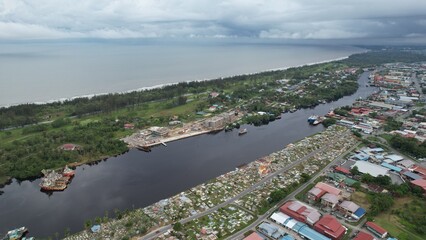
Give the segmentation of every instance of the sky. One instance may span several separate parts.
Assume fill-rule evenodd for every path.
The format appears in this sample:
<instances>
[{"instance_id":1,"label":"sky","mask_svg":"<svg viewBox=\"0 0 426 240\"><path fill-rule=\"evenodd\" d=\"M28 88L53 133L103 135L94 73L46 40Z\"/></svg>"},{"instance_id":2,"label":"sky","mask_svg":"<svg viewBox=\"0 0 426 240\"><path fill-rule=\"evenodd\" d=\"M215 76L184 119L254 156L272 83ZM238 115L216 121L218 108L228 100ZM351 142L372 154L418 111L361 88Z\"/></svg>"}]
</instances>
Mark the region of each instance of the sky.
<instances>
[{"instance_id":1,"label":"sky","mask_svg":"<svg viewBox=\"0 0 426 240\"><path fill-rule=\"evenodd\" d=\"M298 40L322 40L337 39L343 41L349 39L381 39L385 41L426 42L426 0L406 0L402 1L382 0L180 0L18 0L0 0L0 40L78 39L93 38L107 39L136 38L225 38L236 39L240 38Z\"/></svg>"}]
</instances>

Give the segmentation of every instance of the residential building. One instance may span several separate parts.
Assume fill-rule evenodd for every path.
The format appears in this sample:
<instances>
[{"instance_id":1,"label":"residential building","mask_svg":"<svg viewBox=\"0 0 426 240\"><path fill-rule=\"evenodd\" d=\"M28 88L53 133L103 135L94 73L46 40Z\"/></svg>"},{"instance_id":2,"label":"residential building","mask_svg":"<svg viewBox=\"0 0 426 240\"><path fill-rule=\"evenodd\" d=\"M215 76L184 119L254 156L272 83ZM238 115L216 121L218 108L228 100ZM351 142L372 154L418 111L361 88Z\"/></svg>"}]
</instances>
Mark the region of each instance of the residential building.
<instances>
[{"instance_id":1,"label":"residential building","mask_svg":"<svg viewBox=\"0 0 426 240\"><path fill-rule=\"evenodd\" d=\"M340 223L337 219L330 215L325 215L314 225L314 229L317 231L334 240L340 239L344 236L346 229Z\"/></svg>"},{"instance_id":2,"label":"residential building","mask_svg":"<svg viewBox=\"0 0 426 240\"><path fill-rule=\"evenodd\" d=\"M321 202L324 207L334 209L336 205L337 205L339 201L339 197L336 195L329 193L325 193L321 198Z\"/></svg>"},{"instance_id":3,"label":"residential building","mask_svg":"<svg viewBox=\"0 0 426 240\"><path fill-rule=\"evenodd\" d=\"M340 212L344 215L347 216L352 216L358 209L359 207L360 206L355 203L351 201L343 201L338 207Z\"/></svg>"},{"instance_id":4,"label":"residential building","mask_svg":"<svg viewBox=\"0 0 426 240\"><path fill-rule=\"evenodd\" d=\"M361 231L351 240L378 240L375 238L371 235L362 231Z\"/></svg>"},{"instance_id":5,"label":"residential building","mask_svg":"<svg viewBox=\"0 0 426 240\"><path fill-rule=\"evenodd\" d=\"M298 201L289 201L280 207L280 211L285 214L293 218L298 221L312 225L316 222L318 221L321 216L321 215L317 210L307 206Z\"/></svg>"},{"instance_id":6,"label":"residential building","mask_svg":"<svg viewBox=\"0 0 426 240\"><path fill-rule=\"evenodd\" d=\"M381 238L385 238L387 236L388 232L384 229L376 224L370 221L368 222L366 222L365 227L375 235Z\"/></svg>"}]
</instances>

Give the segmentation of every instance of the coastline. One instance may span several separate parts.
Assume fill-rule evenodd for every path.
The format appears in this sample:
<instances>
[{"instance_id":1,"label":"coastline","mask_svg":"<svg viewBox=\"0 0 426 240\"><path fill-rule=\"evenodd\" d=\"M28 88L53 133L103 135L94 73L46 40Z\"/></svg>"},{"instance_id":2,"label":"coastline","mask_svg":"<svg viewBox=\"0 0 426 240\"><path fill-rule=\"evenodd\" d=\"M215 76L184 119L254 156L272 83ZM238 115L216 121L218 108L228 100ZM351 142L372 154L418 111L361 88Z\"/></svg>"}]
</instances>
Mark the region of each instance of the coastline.
<instances>
[{"instance_id":1,"label":"coastline","mask_svg":"<svg viewBox=\"0 0 426 240\"><path fill-rule=\"evenodd\" d=\"M352 55L357 53L352 54L347 56L341 57L320 61L297 65L293 66L283 67L278 68L266 69L261 71L231 75L227 76L222 76L215 78L204 79L194 80L190 80L178 82L167 83L150 86L132 89L124 91L86 94L75 96L56 99L46 100L48 101L25 102L13 104L5 105L0 104L0 108L7 108L27 104L33 104L40 105L54 103L58 103L56 102L62 103L66 101L71 101L75 99L85 98L90 99L97 96L102 96L110 94L124 94L134 92L140 92L148 90L157 89L167 86L175 85L181 83L200 82L209 81L217 79L222 79L231 77L248 75L253 75L266 72L281 71L286 70L290 68L296 68L306 66L310 66L318 64L322 64L331 62L340 61L348 58ZM365 50L358 53L364 53L369 50Z\"/></svg>"}]
</instances>

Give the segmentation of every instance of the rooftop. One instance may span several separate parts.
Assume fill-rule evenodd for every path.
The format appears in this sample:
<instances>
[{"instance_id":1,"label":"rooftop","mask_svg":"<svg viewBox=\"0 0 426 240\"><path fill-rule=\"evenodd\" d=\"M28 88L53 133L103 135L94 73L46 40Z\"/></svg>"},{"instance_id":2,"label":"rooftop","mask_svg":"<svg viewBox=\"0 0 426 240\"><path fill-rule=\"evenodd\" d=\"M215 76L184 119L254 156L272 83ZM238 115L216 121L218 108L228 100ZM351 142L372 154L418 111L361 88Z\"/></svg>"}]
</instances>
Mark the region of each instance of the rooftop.
<instances>
[{"instance_id":1,"label":"rooftop","mask_svg":"<svg viewBox=\"0 0 426 240\"><path fill-rule=\"evenodd\" d=\"M389 174L388 171L388 169L372 163L365 161L356 161L356 163L352 166L357 166L359 171L363 173L367 173L374 177L376 177L380 175L384 176Z\"/></svg>"},{"instance_id":2,"label":"rooftop","mask_svg":"<svg viewBox=\"0 0 426 240\"><path fill-rule=\"evenodd\" d=\"M349 211L354 212L357 210L358 210L359 207L360 206L355 203L351 201L344 201L340 204L340 208L341 207Z\"/></svg>"},{"instance_id":3,"label":"rooftop","mask_svg":"<svg viewBox=\"0 0 426 240\"><path fill-rule=\"evenodd\" d=\"M254 232L245 238L243 239L246 240L265 240L265 238L261 237L258 233Z\"/></svg>"},{"instance_id":4,"label":"rooftop","mask_svg":"<svg viewBox=\"0 0 426 240\"><path fill-rule=\"evenodd\" d=\"M353 240L374 240L375 238L371 235L362 231L360 231Z\"/></svg>"},{"instance_id":5,"label":"rooftop","mask_svg":"<svg viewBox=\"0 0 426 240\"><path fill-rule=\"evenodd\" d=\"M374 230L382 235L386 233L387 233L387 231L373 222L369 221L370 222L366 222L366 226Z\"/></svg>"},{"instance_id":6,"label":"rooftop","mask_svg":"<svg viewBox=\"0 0 426 240\"><path fill-rule=\"evenodd\" d=\"M339 195L341 194L341 190L330 185L326 184L322 182L318 182L315 186L315 187L323 190L328 193L331 193L335 195Z\"/></svg>"}]
</instances>

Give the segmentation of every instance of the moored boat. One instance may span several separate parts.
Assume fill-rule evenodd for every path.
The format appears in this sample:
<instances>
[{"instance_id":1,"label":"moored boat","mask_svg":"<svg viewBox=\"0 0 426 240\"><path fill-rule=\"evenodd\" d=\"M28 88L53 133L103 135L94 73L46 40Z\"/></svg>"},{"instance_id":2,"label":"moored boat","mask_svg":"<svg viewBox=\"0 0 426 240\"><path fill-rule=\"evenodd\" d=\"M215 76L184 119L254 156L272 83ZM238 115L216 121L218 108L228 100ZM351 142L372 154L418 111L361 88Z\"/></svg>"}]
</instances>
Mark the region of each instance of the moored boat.
<instances>
[{"instance_id":1,"label":"moored boat","mask_svg":"<svg viewBox=\"0 0 426 240\"><path fill-rule=\"evenodd\" d=\"M6 240L16 240L21 239L24 235L24 234L28 232L28 229L25 227L21 227L7 232L7 233L3 239Z\"/></svg>"},{"instance_id":2,"label":"moored boat","mask_svg":"<svg viewBox=\"0 0 426 240\"><path fill-rule=\"evenodd\" d=\"M307 120L309 124L313 124L318 118L318 116L316 115L312 115L307 119L309 120Z\"/></svg>"},{"instance_id":3,"label":"moored boat","mask_svg":"<svg viewBox=\"0 0 426 240\"><path fill-rule=\"evenodd\" d=\"M246 128L239 130L239 133L237 134L241 135L246 134L248 132L247 128Z\"/></svg>"}]
</instances>

